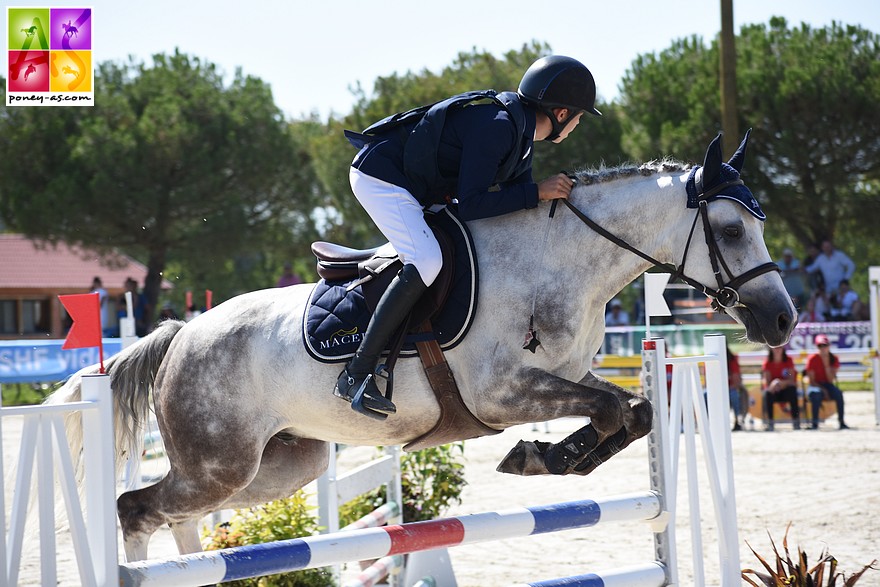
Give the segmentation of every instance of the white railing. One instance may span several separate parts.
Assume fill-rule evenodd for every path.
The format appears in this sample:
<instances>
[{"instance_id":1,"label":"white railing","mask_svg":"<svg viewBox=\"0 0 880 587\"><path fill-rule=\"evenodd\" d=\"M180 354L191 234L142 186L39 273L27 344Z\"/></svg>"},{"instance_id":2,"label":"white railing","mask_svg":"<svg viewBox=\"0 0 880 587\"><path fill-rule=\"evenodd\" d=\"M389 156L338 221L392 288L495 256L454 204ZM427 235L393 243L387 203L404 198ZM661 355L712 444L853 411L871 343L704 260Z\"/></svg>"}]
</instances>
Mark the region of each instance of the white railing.
<instances>
[{"instance_id":1,"label":"white railing","mask_svg":"<svg viewBox=\"0 0 880 587\"><path fill-rule=\"evenodd\" d=\"M337 466L337 447L336 443L330 443L330 457L327 470L318 480L319 523L323 533L334 533L339 531L339 506L357 497L383 485L387 487L387 502L397 504L399 514L391 519L398 523L403 522L403 508L402 485L400 462L401 448L397 446L386 447L384 455L344 473L339 472ZM341 567L337 565L333 570L337 583L341 575ZM396 579L392 574L392 585Z\"/></svg>"},{"instance_id":2,"label":"white railing","mask_svg":"<svg viewBox=\"0 0 880 587\"><path fill-rule=\"evenodd\" d=\"M666 359L664 341L660 339L644 340L642 353L644 389L654 408L655 424L648 437L651 489L661 495L666 516L658 519L655 529L655 557L667 567L667 578L670 585L679 585L676 535L676 509L679 472L680 439L684 433L693 572L693 584L702 587L706 584L697 468L696 433L698 428L714 510L718 539L720 584L724 587L733 587L740 584L740 568L730 425L725 338L722 334L704 336L705 355ZM667 395L666 363L673 364L672 388ZM707 395L704 402L699 366L704 365Z\"/></svg>"},{"instance_id":3,"label":"white railing","mask_svg":"<svg viewBox=\"0 0 880 587\"><path fill-rule=\"evenodd\" d=\"M2 424L4 416L24 416L8 534L0 531L0 568L3 585L17 586L35 462L37 470L37 501L39 521L41 585L57 585L55 526L55 489L54 472L58 471L82 586L86 587L118 585L118 562L115 499L113 419L109 375L87 375L82 377L82 401L60 404L0 408L0 471L5 479L2 445ZM84 430L88 430L83 439L83 455L86 479L90 488L85 494L85 509L80 502L73 462L64 427L64 415L73 411L81 411ZM0 492L0 529L6 529L5 490Z\"/></svg>"}]
</instances>

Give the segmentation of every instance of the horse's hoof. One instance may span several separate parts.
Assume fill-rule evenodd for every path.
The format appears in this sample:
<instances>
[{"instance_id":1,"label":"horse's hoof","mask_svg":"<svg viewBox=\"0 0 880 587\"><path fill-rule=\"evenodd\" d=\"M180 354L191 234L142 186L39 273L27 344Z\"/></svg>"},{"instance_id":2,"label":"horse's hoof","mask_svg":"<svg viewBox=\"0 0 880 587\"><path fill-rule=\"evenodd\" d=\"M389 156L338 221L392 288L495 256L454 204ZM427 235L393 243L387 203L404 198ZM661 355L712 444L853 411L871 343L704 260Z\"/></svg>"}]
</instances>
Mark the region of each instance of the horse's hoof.
<instances>
[{"instance_id":1,"label":"horse's hoof","mask_svg":"<svg viewBox=\"0 0 880 587\"><path fill-rule=\"evenodd\" d=\"M549 473L544 463L544 453L550 445L550 443L538 441L526 441L520 440L509 452L500 463L496 469L499 472L524 476L533 475L545 475Z\"/></svg>"}]
</instances>

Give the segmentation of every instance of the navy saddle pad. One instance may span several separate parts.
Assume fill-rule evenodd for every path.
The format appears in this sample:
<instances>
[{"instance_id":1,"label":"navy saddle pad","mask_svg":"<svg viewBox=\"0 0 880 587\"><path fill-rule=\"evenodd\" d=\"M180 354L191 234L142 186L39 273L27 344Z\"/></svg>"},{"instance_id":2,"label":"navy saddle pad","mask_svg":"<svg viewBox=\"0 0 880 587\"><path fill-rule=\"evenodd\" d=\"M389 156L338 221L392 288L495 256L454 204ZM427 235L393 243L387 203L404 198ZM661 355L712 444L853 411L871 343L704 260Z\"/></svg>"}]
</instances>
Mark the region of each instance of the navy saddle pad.
<instances>
[{"instance_id":1,"label":"navy saddle pad","mask_svg":"<svg viewBox=\"0 0 880 587\"><path fill-rule=\"evenodd\" d=\"M387 285L402 265L392 247L386 245L377 250L370 263L361 264L358 277L344 280L320 279L311 292L303 322L304 343L307 351L316 360L327 363L345 362L353 356L361 341L379 296L385 288L373 287L371 282L381 280ZM443 350L454 348L465 336L473 320L478 292L478 272L472 238L464 223L444 207L438 212L426 212L426 219L444 248L444 270L429 290L442 288L445 303L430 317L434 335ZM415 341L427 335L414 333L426 315L424 310L421 316L410 322L411 333L406 336L400 357L417 355Z\"/></svg>"}]
</instances>

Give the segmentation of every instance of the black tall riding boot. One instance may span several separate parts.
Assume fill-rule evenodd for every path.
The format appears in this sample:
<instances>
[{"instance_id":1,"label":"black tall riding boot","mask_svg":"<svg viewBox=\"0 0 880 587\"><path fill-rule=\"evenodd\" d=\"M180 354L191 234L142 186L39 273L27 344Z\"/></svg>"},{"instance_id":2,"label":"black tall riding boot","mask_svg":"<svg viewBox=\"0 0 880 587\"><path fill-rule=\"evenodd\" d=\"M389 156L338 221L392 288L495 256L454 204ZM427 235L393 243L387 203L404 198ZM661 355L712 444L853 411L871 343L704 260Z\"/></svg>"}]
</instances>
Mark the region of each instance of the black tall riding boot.
<instances>
[{"instance_id":1,"label":"black tall riding boot","mask_svg":"<svg viewBox=\"0 0 880 587\"><path fill-rule=\"evenodd\" d=\"M380 299L357 352L340 375L333 394L352 403L363 388L363 407L370 411L384 414L397 412L395 405L381 393L375 381L375 370L381 354L393 334L407 316L414 305L427 288L414 265L407 264L398 273Z\"/></svg>"}]
</instances>

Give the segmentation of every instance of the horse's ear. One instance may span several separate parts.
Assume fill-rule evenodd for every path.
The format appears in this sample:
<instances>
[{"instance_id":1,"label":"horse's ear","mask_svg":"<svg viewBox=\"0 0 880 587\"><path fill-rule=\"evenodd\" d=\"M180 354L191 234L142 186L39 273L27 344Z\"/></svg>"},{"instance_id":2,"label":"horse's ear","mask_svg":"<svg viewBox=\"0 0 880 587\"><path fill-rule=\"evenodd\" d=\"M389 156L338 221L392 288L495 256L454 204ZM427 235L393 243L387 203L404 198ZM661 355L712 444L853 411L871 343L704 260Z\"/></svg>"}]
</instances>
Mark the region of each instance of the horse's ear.
<instances>
[{"instance_id":1,"label":"horse's ear","mask_svg":"<svg viewBox=\"0 0 880 587\"><path fill-rule=\"evenodd\" d=\"M750 128L746 133L742 141L737 150L731 158L728 163L732 167L738 172L742 171L743 164L748 142L752 129Z\"/></svg>"},{"instance_id":2,"label":"horse's ear","mask_svg":"<svg viewBox=\"0 0 880 587\"><path fill-rule=\"evenodd\" d=\"M720 171L722 160L721 141L722 135L720 132L710 144L705 155L702 174L702 181L704 188L711 186L718 175Z\"/></svg>"}]
</instances>

